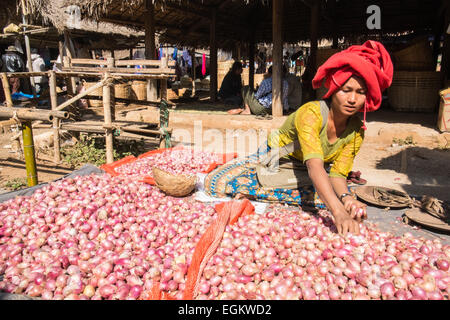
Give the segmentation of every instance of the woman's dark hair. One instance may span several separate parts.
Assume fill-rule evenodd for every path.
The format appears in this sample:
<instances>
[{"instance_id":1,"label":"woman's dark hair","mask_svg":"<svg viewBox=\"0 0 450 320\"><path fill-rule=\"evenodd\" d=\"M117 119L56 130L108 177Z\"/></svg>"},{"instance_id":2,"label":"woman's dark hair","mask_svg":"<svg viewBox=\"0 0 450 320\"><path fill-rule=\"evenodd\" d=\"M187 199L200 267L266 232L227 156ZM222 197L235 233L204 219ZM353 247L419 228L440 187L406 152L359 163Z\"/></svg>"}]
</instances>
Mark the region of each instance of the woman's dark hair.
<instances>
[{"instance_id":1,"label":"woman's dark hair","mask_svg":"<svg viewBox=\"0 0 450 320\"><path fill-rule=\"evenodd\" d=\"M233 73L240 69L243 69L242 63L238 61L235 61L232 66L232 69L231 70Z\"/></svg>"}]
</instances>

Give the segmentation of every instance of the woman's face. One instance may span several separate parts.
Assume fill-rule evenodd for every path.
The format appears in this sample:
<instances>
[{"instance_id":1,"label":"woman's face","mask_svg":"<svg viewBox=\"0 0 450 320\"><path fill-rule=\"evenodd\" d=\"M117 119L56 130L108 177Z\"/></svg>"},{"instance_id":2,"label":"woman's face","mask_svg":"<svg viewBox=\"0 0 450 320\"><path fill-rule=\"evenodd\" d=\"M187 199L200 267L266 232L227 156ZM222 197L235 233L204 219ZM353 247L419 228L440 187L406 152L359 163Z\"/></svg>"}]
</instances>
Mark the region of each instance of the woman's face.
<instances>
[{"instance_id":1,"label":"woman's face","mask_svg":"<svg viewBox=\"0 0 450 320\"><path fill-rule=\"evenodd\" d=\"M333 111L340 114L347 116L351 116L357 113L365 104L367 88L364 82L360 77L352 76L339 90L332 95L332 101Z\"/></svg>"}]
</instances>

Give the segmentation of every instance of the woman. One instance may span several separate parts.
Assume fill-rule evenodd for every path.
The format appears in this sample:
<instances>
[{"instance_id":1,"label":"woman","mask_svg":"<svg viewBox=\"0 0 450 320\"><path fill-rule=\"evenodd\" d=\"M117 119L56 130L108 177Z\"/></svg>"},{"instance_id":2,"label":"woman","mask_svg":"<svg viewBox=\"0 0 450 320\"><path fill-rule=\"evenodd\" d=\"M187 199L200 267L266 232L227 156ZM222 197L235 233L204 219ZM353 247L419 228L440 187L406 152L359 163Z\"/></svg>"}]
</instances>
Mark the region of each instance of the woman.
<instances>
[{"instance_id":1,"label":"woman","mask_svg":"<svg viewBox=\"0 0 450 320\"><path fill-rule=\"evenodd\" d=\"M393 73L393 66L389 55L381 43L374 41L369 41L359 46L353 46L329 58L319 69L312 82L313 88L319 88L325 78L325 86L330 90L323 96L324 102L314 101L305 104L287 118L282 127L275 133L269 136L267 147L258 149L258 153L243 160L235 160L215 170L206 177L205 186L207 192L214 196L244 196L263 201L278 201L292 204L305 205L326 206L333 216L337 230L340 234L359 233L359 222L367 216L365 205L353 198L348 190L346 178L351 169L364 137L366 111L375 111L380 106L382 97L381 92L391 85ZM262 188L255 164L260 156L266 154L273 148L290 150L289 147L298 145L289 155L289 159L295 159L306 165L307 174L313 186L299 188L295 190L287 188ZM359 111L364 111L364 123L356 116ZM323 164L332 164L328 174Z\"/></svg>"},{"instance_id":2,"label":"woman","mask_svg":"<svg viewBox=\"0 0 450 320\"><path fill-rule=\"evenodd\" d=\"M235 61L232 66L230 70L224 78L220 89L218 95L223 101L224 103L239 106L242 104L242 98L241 94L242 84L242 79L241 75L243 71L243 67L241 62Z\"/></svg>"},{"instance_id":3,"label":"woman","mask_svg":"<svg viewBox=\"0 0 450 320\"><path fill-rule=\"evenodd\" d=\"M244 108L233 109L228 111L229 114L252 114L260 116L264 116L268 115L272 113L272 67L273 66L269 67L267 76L261 83L256 93L248 86L242 87L242 93ZM289 109L288 100L289 85L285 77L287 73L287 69L284 65L282 71L283 75L282 98L283 109L286 111Z\"/></svg>"}]
</instances>

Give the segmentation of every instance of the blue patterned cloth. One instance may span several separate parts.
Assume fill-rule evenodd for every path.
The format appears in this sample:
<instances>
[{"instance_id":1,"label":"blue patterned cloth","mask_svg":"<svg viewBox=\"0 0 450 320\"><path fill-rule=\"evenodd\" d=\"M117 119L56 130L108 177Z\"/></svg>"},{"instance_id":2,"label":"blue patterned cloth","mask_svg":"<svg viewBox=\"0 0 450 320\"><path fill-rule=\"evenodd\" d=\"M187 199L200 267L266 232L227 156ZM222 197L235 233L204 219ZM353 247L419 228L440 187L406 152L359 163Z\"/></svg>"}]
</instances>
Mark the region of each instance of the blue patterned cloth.
<instances>
[{"instance_id":1,"label":"blue patterned cloth","mask_svg":"<svg viewBox=\"0 0 450 320\"><path fill-rule=\"evenodd\" d=\"M324 204L319 198L313 186L307 186L300 189L286 189L282 188L266 189L259 184L254 164L270 151L270 147L265 144L259 148L257 152L242 160L235 159L221 166L210 173L205 180L205 191L210 195L214 197L222 197L229 196L233 197L238 194L242 194L251 199L264 202L278 202L293 205L305 205L322 209L326 208Z\"/></svg>"},{"instance_id":2,"label":"blue patterned cloth","mask_svg":"<svg viewBox=\"0 0 450 320\"><path fill-rule=\"evenodd\" d=\"M269 78L265 79L261 82L261 83L255 95L255 97L261 104L262 105L267 108L271 108L272 106L272 77ZM283 109L286 110L289 108L288 101L288 83L284 78L283 80L282 97Z\"/></svg>"}]
</instances>

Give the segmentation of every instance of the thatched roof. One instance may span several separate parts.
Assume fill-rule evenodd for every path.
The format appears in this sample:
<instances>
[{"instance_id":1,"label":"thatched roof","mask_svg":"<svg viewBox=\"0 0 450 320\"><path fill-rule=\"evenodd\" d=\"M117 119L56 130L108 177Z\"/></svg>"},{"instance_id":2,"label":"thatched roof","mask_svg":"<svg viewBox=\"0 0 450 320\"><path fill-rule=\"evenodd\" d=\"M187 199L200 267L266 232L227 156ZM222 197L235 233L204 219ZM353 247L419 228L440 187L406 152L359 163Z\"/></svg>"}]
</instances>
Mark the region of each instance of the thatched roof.
<instances>
[{"instance_id":1,"label":"thatched roof","mask_svg":"<svg viewBox=\"0 0 450 320\"><path fill-rule=\"evenodd\" d=\"M33 35L33 38L38 39L42 36L48 40L57 41L63 31L68 30L71 35L76 38L87 38L90 40L89 47L93 48L116 49L135 46L144 36L144 32L139 32L132 28L125 26L112 23L103 22L99 22L89 18L77 19L82 16L76 12L76 8L70 7L70 3L64 0L24 0L25 6L28 11L33 23L39 25L56 27L54 31L44 35ZM9 23L13 22L17 24L22 22L21 16L22 4L22 0L6 0L7 5L5 10L0 9L0 15L1 29Z\"/></svg>"},{"instance_id":2,"label":"thatched roof","mask_svg":"<svg viewBox=\"0 0 450 320\"><path fill-rule=\"evenodd\" d=\"M156 30L161 33L160 41L172 44L195 46L209 46L209 36L210 12L213 7L217 8L217 37L219 47L232 47L237 40L247 42L253 31L257 42L272 42L272 0L153 0L156 8L155 12ZM340 36L353 36L373 34L388 34L412 31L419 34L432 32L436 26L440 7L445 0L411 0L407 1L391 0L318 0L321 4L321 13L319 23L319 38L331 38L335 32ZM111 21L143 30L145 21L145 0L69 0L65 2L80 6L83 16L101 21ZM292 43L308 40L310 36L310 25L311 13L309 5L313 0L284 0L283 21L283 38L285 42ZM382 22L382 31L371 31L366 28L366 21L369 16L366 12L368 6L375 4L381 8Z\"/></svg>"}]
</instances>

